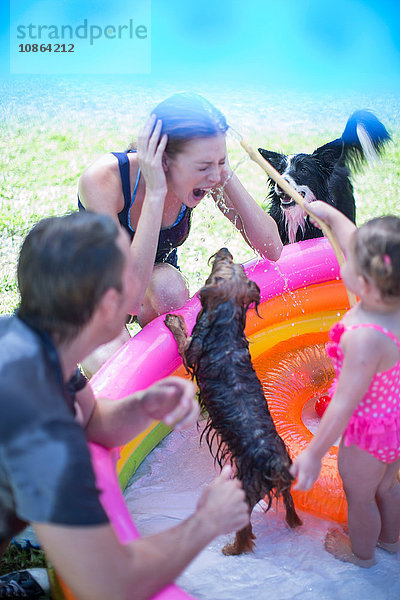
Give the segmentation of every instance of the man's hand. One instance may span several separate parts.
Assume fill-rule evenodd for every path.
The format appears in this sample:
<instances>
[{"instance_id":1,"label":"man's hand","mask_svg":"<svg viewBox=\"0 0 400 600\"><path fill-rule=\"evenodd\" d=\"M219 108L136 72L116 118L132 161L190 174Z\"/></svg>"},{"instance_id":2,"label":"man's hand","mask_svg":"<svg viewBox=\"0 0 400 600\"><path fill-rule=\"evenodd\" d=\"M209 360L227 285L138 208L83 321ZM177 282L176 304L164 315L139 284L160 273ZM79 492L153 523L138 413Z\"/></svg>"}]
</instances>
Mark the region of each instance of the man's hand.
<instances>
[{"instance_id":1,"label":"man's hand","mask_svg":"<svg viewBox=\"0 0 400 600\"><path fill-rule=\"evenodd\" d=\"M236 479L232 479L232 467L226 464L222 470L220 475L204 490L199 500L197 507L197 511L206 513L206 517L209 524L215 527L215 536L225 534L242 529L248 524L250 519L249 508L241 482Z\"/></svg>"},{"instance_id":2,"label":"man's hand","mask_svg":"<svg viewBox=\"0 0 400 600\"><path fill-rule=\"evenodd\" d=\"M143 411L152 419L164 421L166 425L173 426L177 429L181 429L192 425L196 422L199 415L199 406L195 398L195 393L196 389L193 383L185 379L175 376L171 376L156 383L143 392L140 404Z\"/></svg>"}]
</instances>

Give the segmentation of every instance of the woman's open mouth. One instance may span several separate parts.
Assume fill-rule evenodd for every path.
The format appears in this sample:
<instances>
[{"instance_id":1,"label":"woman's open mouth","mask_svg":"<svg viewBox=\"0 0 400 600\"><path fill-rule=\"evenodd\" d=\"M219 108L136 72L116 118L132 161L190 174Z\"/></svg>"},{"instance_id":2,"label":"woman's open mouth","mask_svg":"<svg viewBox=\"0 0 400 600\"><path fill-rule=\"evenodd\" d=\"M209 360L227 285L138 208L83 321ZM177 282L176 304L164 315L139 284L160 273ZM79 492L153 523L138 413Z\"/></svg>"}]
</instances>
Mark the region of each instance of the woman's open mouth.
<instances>
[{"instance_id":1,"label":"woman's open mouth","mask_svg":"<svg viewBox=\"0 0 400 600\"><path fill-rule=\"evenodd\" d=\"M206 195L209 190L207 189L196 188L194 189L193 190L193 196L194 196L196 200L200 200Z\"/></svg>"}]
</instances>

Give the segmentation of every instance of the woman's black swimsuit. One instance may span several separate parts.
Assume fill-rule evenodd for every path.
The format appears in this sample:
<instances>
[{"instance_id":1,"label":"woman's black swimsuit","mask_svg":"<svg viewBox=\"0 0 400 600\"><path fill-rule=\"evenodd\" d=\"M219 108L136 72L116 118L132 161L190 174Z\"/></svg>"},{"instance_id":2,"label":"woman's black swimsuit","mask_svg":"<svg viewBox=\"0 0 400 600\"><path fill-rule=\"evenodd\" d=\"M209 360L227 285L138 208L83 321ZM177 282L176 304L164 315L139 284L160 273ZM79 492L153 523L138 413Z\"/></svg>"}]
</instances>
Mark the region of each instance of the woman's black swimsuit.
<instances>
[{"instance_id":1,"label":"woman's black swimsuit","mask_svg":"<svg viewBox=\"0 0 400 600\"><path fill-rule=\"evenodd\" d=\"M177 262L177 247L183 244L189 235L191 224L192 209L182 204L181 210L174 224L171 226L160 230L155 263L168 263L179 269ZM134 202L138 186L141 173L140 167L138 170L137 176L132 197L130 195L130 166L127 154L133 150L129 150L121 153L111 153L117 158L119 166L124 202L124 207L118 215L119 223L126 229L132 240L136 231L131 227L130 217L130 211ZM80 211L85 209L78 197L78 205Z\"/></svg>"}]
</instances>

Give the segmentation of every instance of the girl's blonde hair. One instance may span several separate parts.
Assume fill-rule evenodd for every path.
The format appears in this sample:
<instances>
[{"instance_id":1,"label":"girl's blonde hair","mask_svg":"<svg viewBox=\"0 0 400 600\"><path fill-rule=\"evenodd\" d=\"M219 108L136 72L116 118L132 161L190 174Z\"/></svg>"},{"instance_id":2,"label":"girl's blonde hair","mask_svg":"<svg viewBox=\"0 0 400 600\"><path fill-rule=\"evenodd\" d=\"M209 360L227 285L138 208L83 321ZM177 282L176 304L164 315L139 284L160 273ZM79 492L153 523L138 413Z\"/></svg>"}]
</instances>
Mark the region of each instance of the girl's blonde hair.
<instances>
[{"instance_id":1,"label":"girl's blonde hair","mask_svg":"<svg viewBox=\"0 0 400 600\"><path fill-rule=\"evenodd\" d=\"M400 297L400 218L393 216L386 216L373 219L361 226L355 233L355 254L360 273L366 276L373 281L381 293L382 297L392 298L396 297Z\"/></svg>"}]
</instances>

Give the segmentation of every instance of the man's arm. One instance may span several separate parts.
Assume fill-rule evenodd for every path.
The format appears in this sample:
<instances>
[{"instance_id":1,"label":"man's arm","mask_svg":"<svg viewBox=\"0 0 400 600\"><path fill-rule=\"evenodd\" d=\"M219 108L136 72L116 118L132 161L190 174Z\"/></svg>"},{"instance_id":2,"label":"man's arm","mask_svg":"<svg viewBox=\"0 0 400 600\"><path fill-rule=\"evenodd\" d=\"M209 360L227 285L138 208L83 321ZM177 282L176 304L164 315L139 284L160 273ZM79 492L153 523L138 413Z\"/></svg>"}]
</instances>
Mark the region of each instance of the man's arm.
<instances>
[{"instance_id":1,"label":"man's arm","mask_svg":"<svg viewBox=\"0 0 400 600\"><path fill-rule=\"evenodd\" d=\"M85 429L88 440L109 447L119 446L128 442L144 430L155 420L162 420L168 425L180 428L196 423L199 412L198 403L194 400L195 388L194 383L179 377L168 377L141 391L120 400L95 399L89 384L76 395L78 408L79 422Z\"/></svg>"},{"instance_id":2,"label":"man's arm","mask_svg":"<svg viewBox=\"0 0 400 600\"><path fill-rule=\"evenodd\" d=\"M219 477L203 491L195 513L179 525L159 534L136 540L125 546L120 545L110 525L87 527L72 527L35 523L34 528L40 542L46 553L56 570L80 600L115 600L133 598L137 600L144 600L152 596L174 580L203 548L217 536L241 529L249 523L249 512L244 492L239 481L230 479L232 472L231 467L225 467Z\"/></svg>"}]
</instances>

